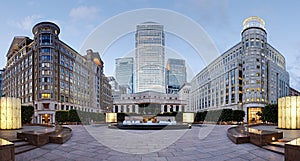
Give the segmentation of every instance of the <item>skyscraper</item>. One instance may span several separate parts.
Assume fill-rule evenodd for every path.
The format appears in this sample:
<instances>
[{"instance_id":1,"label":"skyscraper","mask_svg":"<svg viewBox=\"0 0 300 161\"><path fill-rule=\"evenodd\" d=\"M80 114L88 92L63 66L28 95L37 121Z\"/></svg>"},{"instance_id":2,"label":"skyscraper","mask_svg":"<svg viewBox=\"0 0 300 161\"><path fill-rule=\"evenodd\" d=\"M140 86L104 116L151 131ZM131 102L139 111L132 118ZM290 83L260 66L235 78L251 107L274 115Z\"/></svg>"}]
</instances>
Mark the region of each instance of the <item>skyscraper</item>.
<instances>
[{"instance_id":1,"label":"skyscraper","mask_svg":"<svg viewBox=\"0 0 300 161\"><path fill-rule=\"evenodd\" d=\"M140 92L148 90L156 91L165 93L165 69L164 65L165 57L164 47L165 43L163 25L153 22L147 22L137 25L136 36L135 34L136 40L135 63L135 92Z\"/></svg>"},{"instance_id":2,"label":"skyscraper","mask_svg":"<svg viewBox=\"0 0 300 161\"><path fill-rule=\"evenodd\" d=\"M115 65L116 69L115 73L116 81L117 81L119 85L123 86L127 86L132 92L133 90L133 58L131 57L125 57L123 58L117 58L115 61Z\"/></svg>"},{"instance_id":3,"label":"skyscraper","mask_svg":"<svg viewBox=\"0 0 300 161\"><path fill-rule=\"evenodd\" d=\"M167 60L166 73L166 83L167 93L177 93L179 89L187 80L186 75L187 75L186 72L185 60L179 59L175 59L171 58Z\"/></svg>"}]
</instances>

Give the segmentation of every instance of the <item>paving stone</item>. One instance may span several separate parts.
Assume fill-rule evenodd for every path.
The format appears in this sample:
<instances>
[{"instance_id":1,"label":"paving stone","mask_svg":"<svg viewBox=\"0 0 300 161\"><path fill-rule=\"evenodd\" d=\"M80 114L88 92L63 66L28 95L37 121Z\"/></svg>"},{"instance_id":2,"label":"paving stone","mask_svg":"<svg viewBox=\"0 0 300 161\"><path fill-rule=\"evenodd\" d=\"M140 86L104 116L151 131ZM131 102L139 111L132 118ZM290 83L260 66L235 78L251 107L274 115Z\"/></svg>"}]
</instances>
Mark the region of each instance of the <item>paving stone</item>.
<instances>
[{"instance_id":1,"label":"paving stone","mask_svg":"<svg viewBox=\"0 0 300 161\"><path fill-rule=\"evenodd\" d=\"M236 161L255 160L260 161L264 160L281 161L285 160L283 155L282 155L271 152L251 144L241 144L237 145L233 143L227 138L226 133L227 129L231 126L213 126L209 125L201 127L194 127L186 132L171 144L167 145L168 138L165 136L172 136L174 135L167 135L168 132L171 134L173 131L164 131L160 144L161 145L166 145L166 147L156 146L156 140L149 144L146 140L139 142L129 145L134 140L127 139L124 140L119 130L115 130L109 129L109 132L98 133L99 137L106 137L106 135L116 135L119 137L113 137L117 140L107 140L114 143L114 147L110 147L91 136L84 126L78 126L74 125L68 127L72 128L72 137L64 144L48 144L39 148L20 154L16 155L16 161L30 161L34 160L45 161L83 161L96 161L100 160L113 161L121 161L125 160L136 161L199 161L206 161L211 160L216 161L231 160ZM147 131L130 131L126 134L142 135L147 132ZM198 137L208 131L209 131L207 137ZM159 135L159 132L148 131L153 135ZM117 144L122 142L124 145ZM98 128L96 127L88 127L90 128Z\"/></svg>"}]
</instances>

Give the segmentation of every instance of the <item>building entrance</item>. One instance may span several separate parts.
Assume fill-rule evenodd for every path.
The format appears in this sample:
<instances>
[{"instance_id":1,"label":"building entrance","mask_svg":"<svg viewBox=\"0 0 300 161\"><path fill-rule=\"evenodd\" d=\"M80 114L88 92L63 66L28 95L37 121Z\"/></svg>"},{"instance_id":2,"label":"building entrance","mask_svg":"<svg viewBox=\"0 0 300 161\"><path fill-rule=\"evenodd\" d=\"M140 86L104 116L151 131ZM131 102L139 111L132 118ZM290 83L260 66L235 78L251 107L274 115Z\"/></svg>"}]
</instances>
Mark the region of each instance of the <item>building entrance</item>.
<instances>
[{"instance_id":1,"label":"building entrance","mask_svg":"<svg viewBox=\"0 0 300 161\"><path fill-rule=\"evenodd\" d=\"M262 119L260 115L262 112L262 108L260 107L249 107L248 110L248 123L261 123L262 121Z\"/></svg>"},{"instance_id":2,"label":"building entrance","mask_svg":"<svg viewBox=\"0 0 300 161\"><path fill-rule=\"evenodd\" d=\"M48 114L42 114L42 124L50 124L50 116L52 115Z\"/></svg>"}]
</instances>

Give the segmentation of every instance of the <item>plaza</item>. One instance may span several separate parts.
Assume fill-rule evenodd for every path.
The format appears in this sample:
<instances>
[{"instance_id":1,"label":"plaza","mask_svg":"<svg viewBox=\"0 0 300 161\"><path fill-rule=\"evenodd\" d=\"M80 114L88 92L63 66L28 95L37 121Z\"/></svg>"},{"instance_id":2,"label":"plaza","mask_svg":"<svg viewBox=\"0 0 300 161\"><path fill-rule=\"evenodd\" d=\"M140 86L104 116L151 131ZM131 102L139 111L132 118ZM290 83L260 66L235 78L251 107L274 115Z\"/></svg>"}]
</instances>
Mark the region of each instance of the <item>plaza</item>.
<instances>
[{"instance_id":1,"label":"plaza","mask_svg":"<svg viewBox=\"0 0 300 161\"><path fill-rule=\"evenodd\" d=\"M242 144L234 144L227 138L226 134L227 130L232 125L211 125L195 126L191 129L185 130L159 130L166 134L159 137L166 142L175 133L179 134L178 138L172 140L169 145L163 148L154 146L146 143L150 139L144 137L144 141L139 143L138 147L128 143L125 152L121 152L122 148L105 146L106 143L96 138L105 137L113 137L114 140L106 140L111 142L118 143L121 147L124 142L134 142L134 140L127 140L119 134L128 133L144 136L147 132L148 134L159 132L157 131L123 131L111 129L102 133L92 134L99 137L94 137L88 132L92 130L95 131L106 128L106 126L94 126L68 125L73 130L71 139L63 144L54 144L50 143L41 147L35 149L15 156L16 161L30 160L43 161L55 160L60 161L66 160L70 161L75 160L86 161L107 160L119 161L123 160L138 161L151 161L155 160L160 161L175 161L208 160L219 161L224 160L245 161L250 160L263 161L267 160L278 161L284 160L284 155L278 154L261 148L250 143ZM140 150L144 148L144 152Z\"/></svg>"}]
</instances>

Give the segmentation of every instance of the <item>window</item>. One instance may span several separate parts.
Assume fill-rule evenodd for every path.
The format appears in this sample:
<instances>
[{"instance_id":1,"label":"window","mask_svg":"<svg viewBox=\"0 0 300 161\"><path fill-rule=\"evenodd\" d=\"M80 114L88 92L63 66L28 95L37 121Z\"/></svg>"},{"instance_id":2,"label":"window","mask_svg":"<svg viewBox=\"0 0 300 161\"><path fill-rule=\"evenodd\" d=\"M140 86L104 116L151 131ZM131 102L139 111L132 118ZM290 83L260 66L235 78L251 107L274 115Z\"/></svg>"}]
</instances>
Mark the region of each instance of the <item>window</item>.
<instances>
[{"instance_id":1,"label":"window","mask_svg":"<svg viewBox=\"0 0 300 161\"><path fill-rule=\"evenodd\" d=\"M50 63L40 63L40 67L48 67L49 68L50 67Z\"/></svg>"},{"instance_id":2,"label":"window","mask_svg":"<svg viewBox=\"0 0 300 161\"><path fill-rule=\"evenodd\" d=\"M40 55L40 60L47 61L51 61L52 60L52 56L48 55L42 55L41 57Z\"/></svg>"},{"instance_id":3,"label":"window","mask_svg":"<svg viewBox=\"0 0 300 161\"><path fill-rule=\"evenodd\" d=\"M52 44L52 36L49 34L42 34L40 38L40 43L43 44Z\"/></svg>"},{"instance_id":4,"label":"window","mask_svg":"<svg viewBox=\"0 0 300 161\"><path fill-rule=\"evenodd\" d=\"M44 53L50 53L51 49L48 47L44 47L40 49L42 50L39 52Z\"/></svg>"},{"instance_id":5,"label":"window","mask_svg":"<svg viewBox=\"0 0 300 161\"><path fill-rule=\"evenodd\" d=\"M42 99L49 99L51 95L50 93L42 93L41 96Z\"/></svg>"}]
</instances>

